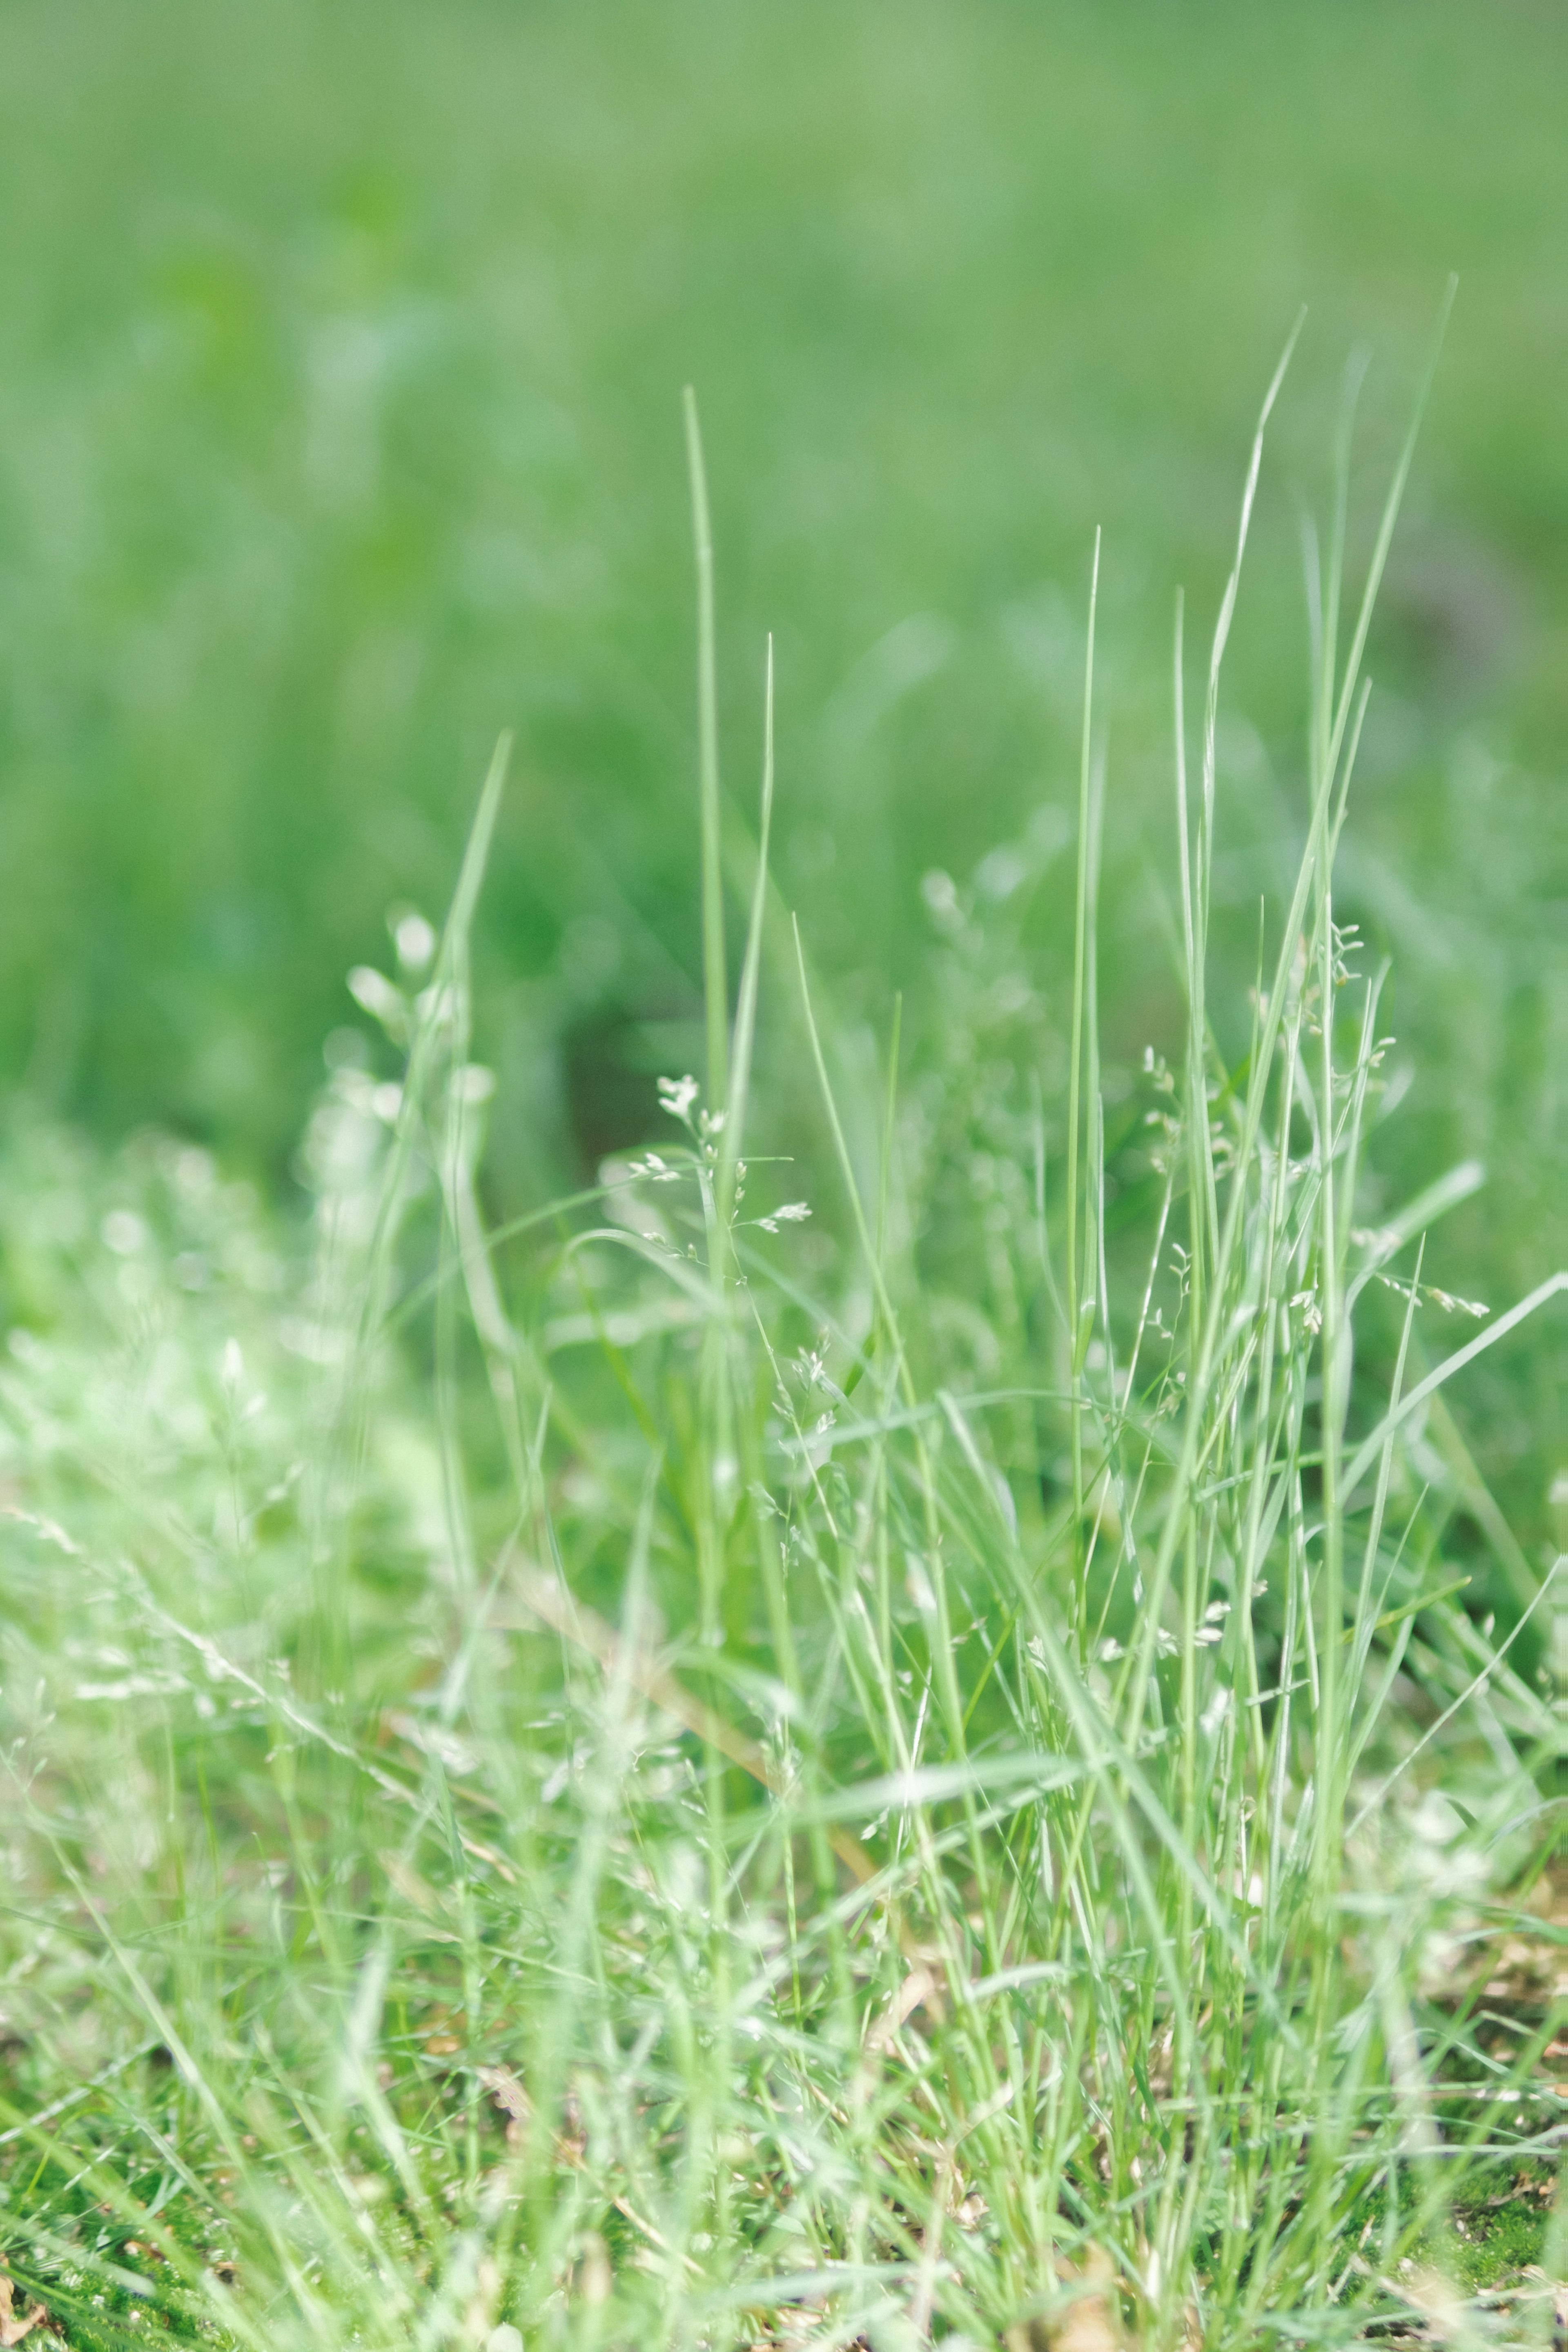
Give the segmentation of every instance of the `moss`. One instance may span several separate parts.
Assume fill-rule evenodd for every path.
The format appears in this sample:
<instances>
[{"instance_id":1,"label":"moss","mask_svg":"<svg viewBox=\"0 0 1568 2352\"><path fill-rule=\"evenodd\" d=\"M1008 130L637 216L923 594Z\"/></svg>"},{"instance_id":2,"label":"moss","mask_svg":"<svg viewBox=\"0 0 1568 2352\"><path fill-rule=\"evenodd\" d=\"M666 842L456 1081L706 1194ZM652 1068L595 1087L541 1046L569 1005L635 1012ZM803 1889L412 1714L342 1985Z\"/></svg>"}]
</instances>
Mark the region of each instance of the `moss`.
<instances>
[{"instance_id":1,"label":"moss","mask_svg":"<svg viewBox=\"0 0 1568 2352\"><path fill-rule=\"evenodd\" d=\"M1459 2204L1433 2252L1447 2271L1471 2294L1509 2284L1528 2266L1541 2263L1550 2207L1551 2175L1541 2167L1521 2175L1517 2191L1501 2203Z\"/></svg>"}]
</instances>

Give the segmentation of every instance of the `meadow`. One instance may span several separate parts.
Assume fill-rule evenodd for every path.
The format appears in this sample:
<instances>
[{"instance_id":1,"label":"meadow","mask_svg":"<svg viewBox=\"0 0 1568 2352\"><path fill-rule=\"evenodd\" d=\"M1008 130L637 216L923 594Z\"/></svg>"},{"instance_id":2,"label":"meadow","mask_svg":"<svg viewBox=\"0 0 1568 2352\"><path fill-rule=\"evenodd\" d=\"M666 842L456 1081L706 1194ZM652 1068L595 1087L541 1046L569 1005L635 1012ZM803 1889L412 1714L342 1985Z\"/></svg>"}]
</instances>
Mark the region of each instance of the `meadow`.
<instances>
[{"instance_id":1,"label":"meadow","mask_svg":"<svg viewBox=\"0 0 1568 2352\"><path fill-rule=\"evenodd\" d=\"M1236 457L1299 306L1310 315L1257 517L1251 583L1232 649L1219 779L1232 821L1215 904L1245 987L1258 895L1288 885L1302 788L1300 508L1324 511L1342 367L1369 355L1350 524L1362 557L1448 273L1462 288L1369 658L1378 686L1342 885L1374 950L1396 955L1400 1039L1419 1075L1396 1190L1437 1160L1484 1160L1489 1189L1449 1226L1455 1286L1503 1299L1567 1257L1561 1160L1568 487L1554 402L1564 362L1560 12L1551 5L1097 7L528 7L120 6L7 7L0 96L0 739L8 911L0 953L0 1066L37 1103L114 1140L146 1122L191 1137L279 1196L351 967L383 956L388 908L437 913L462 844L476 776L503 727L520 744L477 937L484 1055L503 1078L490 1181L506 1216L638 1138L700 982L688 866L692 740L680 386L698 385L712 451L729 808L749 806L765 633L778 647L782 777L776 868L847 1007L871 1013L898 987L917 1024L931 1002L921 876L937 867L965 882L1046 803L1070 820L1082 618L1093 530L1105 530L1105 652L1118 812L1107 839L1108 1052L1128 1066L1181 1034L1170 940L1167 658L1174 587L1209 614L1226 572ZM1485 1374L1484 1466L1536 1545L1563 1438L1560 1362L1527 1340L1508 1381ZM1059 864L1042 882L1031 945L1042 980L1063 982L1071 887Z\"/></svg>"},{"instance_id":2,"label":"meadow","mask_svg":"<svg viewBox=\"0 0 1568 2352\"><path fill-rule=\"evenodd\" d=\"M1157 9L195 10L12 9L2 24L0 819L13 886L0 960L5 1896L0 1931L0 2343L47 2326L80 2344L689 2346L1545 2343L1562 2277L1563 1277L1563 475L1551 404L1563 345L1553 11Z\"/></svg>"}]
</instances>

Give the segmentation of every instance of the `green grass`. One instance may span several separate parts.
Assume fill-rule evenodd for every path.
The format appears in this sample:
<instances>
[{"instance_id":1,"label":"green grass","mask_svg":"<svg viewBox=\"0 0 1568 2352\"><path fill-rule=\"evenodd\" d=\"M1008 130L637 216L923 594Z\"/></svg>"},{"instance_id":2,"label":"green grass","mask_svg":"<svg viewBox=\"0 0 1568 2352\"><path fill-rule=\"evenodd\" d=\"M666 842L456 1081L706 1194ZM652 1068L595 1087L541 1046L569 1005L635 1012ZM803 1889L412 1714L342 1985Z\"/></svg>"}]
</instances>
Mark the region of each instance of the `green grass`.
<instances>
[{"instance_id":1,"label":"green grass","mask_svg":"<svg viewBox=\"0 0 1568 2352\"><path fill-rule=\"evenodd\" d=\"M1563 15L1552 0L1331 0L1260 10L1247 0L616 0L582 10L537 0L262 0L216 17L205 0L6 0L0 48L0 849L11 884L0 946L0 1076L111 1141L148 1121L192 1137L279 1193L324 1036L351 1015L342 973L384 957L388 908L437 908L490 743L511 726L519 749L476 935L481 1053L502 1076L489 1198L503 1221L655 1132L654 1076L700 1057L700 895L687 886L693 776L679 387L699 386L709 434L718 578L723 805L749 808L764 632L776 639L782 711L775 870L847 1015L874 1020L898 988L912 1048L941 1021L919 885L935 868L966 887L1044 804L1071 821L1087 550L1103 525L1107 713L1117 788L1102 888L1105 1061L1131 1076L1147 1042L1174 1059L1183 1032L1165 750L1171 585L1208 613L1226 576L1233 453L1300 302L1311 312L1261 496L1217 758L1227 848L1215 873L1213 947L1229 1006L1251 981L1257 899L1289 888L1306 786L1297 683L1300 499L1321 509L1342 355L1371 349L1351 530L1359 561L1446 276L1462 289L1368 661L1378 680L1341 903L1397 973L1394 1025L1417 1081L1405 1117L1374 1139L1375 1178L1397 1202L1434 1166L1479 1157L1489 1181L1448 1226L1453 1286L1499 1304L1568 1257L1562 1163L1568 486L1556 389L1568 361L1562 275ZM1561 1352L1529 1335L1476 1370L1470 1435L1538 1573L1564 1438ZM1073 876L1043 864L1031 906L1033 969L1066 1002Z\"/></svg>"},{"instance_id":2,"label":"green grass","mask_svg":"<svg viewBox=\"0 0 1568 2352\"><path fill-rule=\"evenodd\" d=\"M1184 1009L1177 1050L1121 1085L1104 1054L1102 874L1118 792L1094 688L1105 617L1092 609L1084 649L1071 995L1049 1003L1028 950L1027 887L1063 845L1048 824L1023 832L1005 893L931 881L931 1014L907 1043L896 1003L845 1018L770 881L773 695L733 1018L719 881L729 849L710 769L701 800L710 1083L667 1073L664 1139L606 1166L597 1185L487 1233L479 1175L493 1077L474 1060L473 921L508 783L497 753L440 942L405 927L399 975L355 980L387 1035L380 1064L342 1038L300 1159L314 1203L309 1258L291 1263L268 1213L189 1146L146 1141L101 1164L46 1129L16 1131L0 1223L16 1321L0 1396L6 1428L3 2235L11 2276L86 2347L159 2336L247 2347L985 2345L1355 2343L1419 2321L1539 2343L1563 2231L1537 2191L1560 2147L1563 1889L1555 1831L1562 1700L1544 1641L1556 1588L1532 1582L1444 1412L1563 1286L1542 1264L1530 1300L1479 1317L1448 1292L1440 1220L1479 1179L1434 1166L1411 1202L1367 1201L1375 1135L1397 1112L1382 971L1347 927L1334 881L1367 708L1362 658L1410 454L1399 457L1364 574L1345 584L1349 431L1314 586L1300 863L1256 934L1251 992L1232 998L1210 949L1221 857L1219 682L1257 468L1208 658L1177 648L1175 921ZM1479 1525L1521 1591L1499 1619L1468 1572ZM1484 2210L1500 2243L1478 2302L1468 2225ZM716 676L700 604L701 736L712 742Z\"/></svg>"}]
</instances>

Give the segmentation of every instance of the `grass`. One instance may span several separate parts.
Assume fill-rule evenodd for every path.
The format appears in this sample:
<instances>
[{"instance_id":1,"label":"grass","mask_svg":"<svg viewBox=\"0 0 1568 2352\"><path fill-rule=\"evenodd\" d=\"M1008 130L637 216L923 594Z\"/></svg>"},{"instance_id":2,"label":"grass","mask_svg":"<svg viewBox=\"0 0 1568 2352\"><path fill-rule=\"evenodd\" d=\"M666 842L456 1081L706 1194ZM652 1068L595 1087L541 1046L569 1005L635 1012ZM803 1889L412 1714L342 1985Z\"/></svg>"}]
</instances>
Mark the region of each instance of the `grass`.
<instances>
[{"instance_id":1,"label":"grass","mask_svg":"<svg viewBox=\"0 0 1568 2352\"><path fill-rule=\"evenodd\" d=\"M772 884L773 694L733 1021L711 768L701 798L710 1076L662 1082L666 1135L580 1192L487 1232L480 1174L492 1076L473 1059L472 924L507 780L497 753L442 935L405 923L396 975L355 974L402 1075L342 1037L300 1157L315 1203L308 1257L292 1264L268 1213L191 1147L147 1140L100 1164L46 1129L16 1131L0 1217L15 1321L1 1399L7 1431L4 2223L14 2326L39 2313L85 2347L170 2335L245 2347L987 2344L1014 2347L1542 2339L1564 2220L1542 2195L1560 2148L1563 1891L1554 1813L1563 1700L1545 1633L1558 1588L1532 1583L1507 1622L1478 1608L1456 1533L1483 1508L1445 1400L1563 1286L1488 1318L1441 1288L1441 1219L1479 1181L1463 1164L1364 1223L1368 1150L1393 1103L1384 982L1344 921L1333 882L1368 707L1362 656L1411 456L1405 443L1355 598L1345 588L1348 421L1328 538L1310 574L1310 771L1293 885L1261 914L1251 993L1229 1003L1212 973L1221 690L1264 429L1207 662L1174 656L1182 1049L1118 1088L1102 1055L1100 872L1116 797L1085 644L1071 1002L1058 1021L1030 973L1024 908L1057 833L1025 831L999 890L928 883L937 1021L906 1055L894 1006L876 1045L833 1004ZM701 740L715 740L711 604L700 625Z\"/></svg>"},{"instance_id":2,"label":"grass","mask_svg":"<svg viewBox=\"0 0 1568 2352\"><path fill-rule=\"evenodd\" d=\"M1240 1007L1253 974L1258 898L1289 892L1307 784L1298 695L1299 506L1321 506L1341 353L1371 346L1349 530L1359 565L1445 277L1463 287L1367 659L1379 680L1339 883L1342 914L1395 969L1390 1023L1419 1083L1375 1139L1373 1179L1397 1202L1433 1167L1480 1159L1489 1180L1445 1228L1451 1286L1500 1303L1567 1258L1559 1069L1568 1026L1562 744L1568 730L1568 483L1555 391L1568 362L1556 225L1565 188L1558 106L1568 27L1554 1L1322 0L1262 15L1246 0L1013 0L957 11L932 0L669 0L574 10L542 0L262 0L218 21L204 0L9 0L0 26L0 847L14 887L0 942L0 1078L110 1142L148 1121L196 1140L297 1208L289 1160L351 967L384 959L386 909L437 911L490 743L511 725L519 746L476 926L478 1051L500 1076L489 1194L504 1222L648 1137L657 1074L701 1062L701 894L688 886L692 741L679 386L700 386L711 446L721 743L743 806L766 629L777 639L784 777L773 865L847 1024L881 1021L892 990L922 1066L942 1017L919 889L934 868L984 896L1042 804L1071 837L1087 547L1104 525L1101 705L1116 746L1100 908L1104 1059L1131 1075L1147 1042L1177 1061L1185 1015L1166 939L1169 583L1209 613L1226 577L1233 454L1300 301L1312 313L1259 496L1215 761L1226 845L1212 878L1215 1003ZM1481 1468L1539 1574L1565 1445L1561 1352L1532 1334L1479 1362L1467 1391ZM1071 858L1037 866L1030 965L1056 1003L1070 1001Z\"/></svg>"}]
</instances>

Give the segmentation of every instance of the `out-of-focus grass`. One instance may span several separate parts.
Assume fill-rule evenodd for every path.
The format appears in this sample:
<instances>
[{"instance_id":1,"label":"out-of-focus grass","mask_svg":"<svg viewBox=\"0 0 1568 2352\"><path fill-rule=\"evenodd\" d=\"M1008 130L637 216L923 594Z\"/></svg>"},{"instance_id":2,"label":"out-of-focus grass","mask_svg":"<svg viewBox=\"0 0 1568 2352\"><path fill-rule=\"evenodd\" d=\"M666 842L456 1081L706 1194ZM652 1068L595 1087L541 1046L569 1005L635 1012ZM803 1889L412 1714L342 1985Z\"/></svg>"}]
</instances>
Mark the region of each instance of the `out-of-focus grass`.
<instances>
[{"instance_id":1,"label":"out-of-focus grass","mask_svg":"<svg viewBox=\"0 0 1568 2352\"><path fill-rule=\"evenodd\" d=\"M1216 875L1215 938L1249 973L1257 897L1290 867L1301 802L1295 474L1316 498L1341 355L1358 337L1376 343L1362 446L1380 475L1444 275L1463 287L1371 665L1377 680L1343 877L1347 912L1399 958L1393 1024L1422 1076L1388 1192L1466 1153L1488 1160L1489 1190L1453 1221L1451 1279L1500 1304L1566 1254L1555 1170L1568 992L1562 946L1568 466L1556 405L1568 348L1560 103L1568 21L1548 5L993 6L521 7L21 5L0 32L0 839L9 887L0 953L0 1067L111 1132L150 1117L279 1172L352 964L382 952L386 908L434 897L457 849L471 775L501 723L518 726L521 754L478 943L487 1055L503 1077L492 1176L502 1213L651 1119L651 1072L688 1061L699 964L688 888L693 745L678 389L700 386L715 478L727 771L751 801L762 630L776 631L782 694L777 871L849 1005L905 987L914 1025L930 1017L932 954L918 883L934 866L1000 892L1012 868L984 857L1067 800L1089 532L1103 523L1112 793L1107 871L1107 1061L1174 1044L1181 1020L1154 872L1169 871L1163 688L1172 578L1206 614L1226 562L1235 448L1297 304L1314 306L1259 520L1220 742L1232 856ZM1528 1526L1551 1466L1561 1377L1545 1334L1479 1383L1487 1463ZM1037 971L1061 976L1067 866L1046 860L1029 920Z\"/></svg>"}]
</instances>

